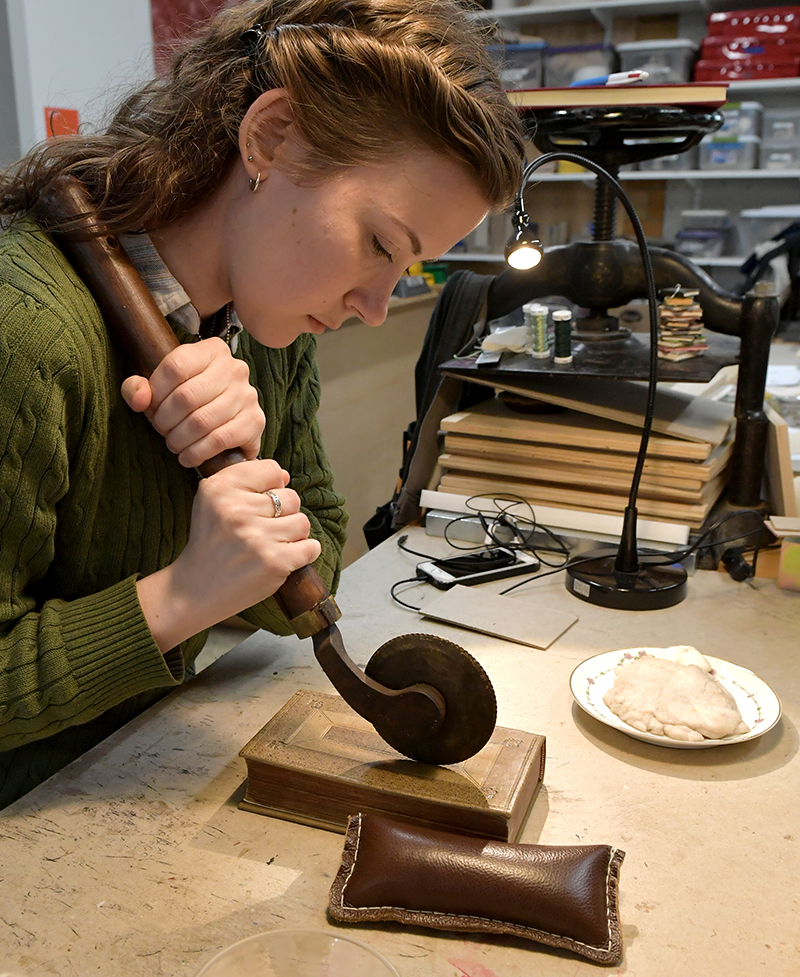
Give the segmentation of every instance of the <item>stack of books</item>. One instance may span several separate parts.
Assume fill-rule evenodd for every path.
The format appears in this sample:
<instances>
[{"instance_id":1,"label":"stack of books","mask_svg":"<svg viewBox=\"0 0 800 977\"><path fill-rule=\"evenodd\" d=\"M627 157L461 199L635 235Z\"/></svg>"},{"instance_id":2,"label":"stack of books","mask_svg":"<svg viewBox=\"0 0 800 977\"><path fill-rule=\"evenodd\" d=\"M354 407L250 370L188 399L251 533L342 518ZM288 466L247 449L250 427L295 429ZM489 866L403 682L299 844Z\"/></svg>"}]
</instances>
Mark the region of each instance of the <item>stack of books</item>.
<instances>
[{"instance_id":1,"label":"stack of books","mask_svg":"<svg viewBox=\"0 0 800 977\"><path fill-rule=\"evenodd\" d=\"M444 434L443 449L439 457L438 491L462 496L510 494L525 499L530 504L621 515L626 507L641 436L641 419L619 407L626 382L616 381L616 407L603 410L596 404L569 403L569 397L553 393L553 385L545 383L545 396L531 392L527 395L563 405L558 413L527 413L509 408L500 397L492 397L471 409L445 417L441 426ZM659 390L660 407L650 440L636 505L640 516L699 528L723 490L732 453L731 408L708 400L708 424L702 422L706 404L694 404L682 420L675 411L682 400ZM682 433L656 433L659 427Z\"/></svg>"}]
</instances>

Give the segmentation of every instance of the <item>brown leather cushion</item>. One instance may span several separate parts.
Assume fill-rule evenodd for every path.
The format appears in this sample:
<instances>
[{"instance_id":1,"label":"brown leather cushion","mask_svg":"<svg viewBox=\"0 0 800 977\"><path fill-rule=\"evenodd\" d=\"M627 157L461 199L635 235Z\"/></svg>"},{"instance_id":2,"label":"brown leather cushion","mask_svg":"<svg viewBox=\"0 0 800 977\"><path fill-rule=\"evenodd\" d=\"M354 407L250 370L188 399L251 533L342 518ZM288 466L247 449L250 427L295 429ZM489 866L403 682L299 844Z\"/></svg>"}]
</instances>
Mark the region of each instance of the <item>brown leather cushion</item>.
<instances>
[{"instance_id":1,"label":"brown leather cushion","mask_svg":"<svg viewBox=\"0 0 800 977\"><path fill-rule=\"evenodd\" d=\"M375 814L359 814L349 819L342 862L330 892L329 912L334 919L349 922L388 920L441 929L508 934L571 950L600 963L613 964L621 959L622 945L617 906L618 875L624 852L606 845L550 846L511 843L468 837L432 828L425 828Z\"/></svg>"}]
</instances>

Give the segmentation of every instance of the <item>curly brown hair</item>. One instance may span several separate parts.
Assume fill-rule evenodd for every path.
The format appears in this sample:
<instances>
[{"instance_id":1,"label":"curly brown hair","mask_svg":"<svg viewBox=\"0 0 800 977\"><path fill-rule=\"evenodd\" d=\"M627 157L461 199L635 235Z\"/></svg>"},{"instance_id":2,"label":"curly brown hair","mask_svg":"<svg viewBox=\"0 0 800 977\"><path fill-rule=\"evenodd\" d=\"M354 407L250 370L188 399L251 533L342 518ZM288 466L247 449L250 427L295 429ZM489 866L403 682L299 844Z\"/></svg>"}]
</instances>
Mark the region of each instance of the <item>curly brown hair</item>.
<instances>
[{"instance_id":1,"label":"curly brown hair","mask_svg":"<svg viewBox=\"0 0 800 977\"><path fill-rule=\"evenodd\" d=\"M238 129L249 106L262 91L277 87L287 90L298 130L309 150L298 178L313 180L344 167L375 164L395 157L408 146L425 146L460 161L472 171L490 210L507 208L519 187L524 159L523 130L486 53L486 30L466 17L464 6L456 0L254 0L219 12L194 39L177 51L170 71L124 99L104 134L59 137L42 143L0 177L0 214L7 218L30 210L44 186L61 173L75 174L86 184L108 229L116 233L161 227L191 210L216 189L239 154Z\"/></svg>"}]
</instances>

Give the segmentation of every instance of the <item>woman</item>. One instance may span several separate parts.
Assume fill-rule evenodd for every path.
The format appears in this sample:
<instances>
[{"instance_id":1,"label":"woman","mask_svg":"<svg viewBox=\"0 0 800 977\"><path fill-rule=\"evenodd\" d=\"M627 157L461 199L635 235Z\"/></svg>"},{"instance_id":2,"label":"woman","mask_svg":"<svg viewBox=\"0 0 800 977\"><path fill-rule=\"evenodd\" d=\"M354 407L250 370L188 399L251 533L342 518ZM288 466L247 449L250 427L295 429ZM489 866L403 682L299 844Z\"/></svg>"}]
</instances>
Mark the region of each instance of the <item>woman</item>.
<instances>
[{"instance_id":1,"label":"woman","mask_svg":"<svg viewBox=\"0 0 800 977\"><path fill-rule=\"evenodd\" d=\"M452 0L261 0L221 12L176 58L171 72L126 100L103 135L67 137L41 145L0 178L0 211L9 227L0 237L0 611L0 808L20 796L185 679L211 625L237 613L279 634L291 631L271 596L292 571L313 561L328 586L336 587L346 520L318 436L314 338L356 314L369 326L382 323L393 287L409 263L438 256L492 211L510 204L522 173L522 131L484 53L482 37ZM126 377L96 305L43 228L27 216L44 185L63 172L83 180L104 221L120 239L182 343L149 378ZM230 447L241 447L248 459L198 483L194 466Z\"/></svg>"}]
</instances>

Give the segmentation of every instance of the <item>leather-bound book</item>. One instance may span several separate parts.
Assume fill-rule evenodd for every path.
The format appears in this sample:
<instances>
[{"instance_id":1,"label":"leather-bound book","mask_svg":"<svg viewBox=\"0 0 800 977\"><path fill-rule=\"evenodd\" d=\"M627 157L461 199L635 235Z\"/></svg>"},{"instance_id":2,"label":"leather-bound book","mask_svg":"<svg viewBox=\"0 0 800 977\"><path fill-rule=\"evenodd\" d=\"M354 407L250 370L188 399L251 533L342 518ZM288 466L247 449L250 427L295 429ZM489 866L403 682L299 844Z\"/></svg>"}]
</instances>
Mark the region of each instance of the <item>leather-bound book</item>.
<instances>
[{"instance_id":1,"label":"leather-bound book","mask_svg":"<svg viewBox=\"0 0 800 977\"><path fill-rule=\"evenodd\" d=\"M434 766L409 760L387 745L368 722L356 714L339 695L298 691L242 750L248 773L245 795L239 806L244 810L290 820L344 833L349 816L363 811L390 814L421 825L432 825L471 835L516 842L543 779L546 741L542 735L497 726L487 745L471 759L448 766Z\"/></svg>"}]
</instances>

